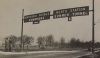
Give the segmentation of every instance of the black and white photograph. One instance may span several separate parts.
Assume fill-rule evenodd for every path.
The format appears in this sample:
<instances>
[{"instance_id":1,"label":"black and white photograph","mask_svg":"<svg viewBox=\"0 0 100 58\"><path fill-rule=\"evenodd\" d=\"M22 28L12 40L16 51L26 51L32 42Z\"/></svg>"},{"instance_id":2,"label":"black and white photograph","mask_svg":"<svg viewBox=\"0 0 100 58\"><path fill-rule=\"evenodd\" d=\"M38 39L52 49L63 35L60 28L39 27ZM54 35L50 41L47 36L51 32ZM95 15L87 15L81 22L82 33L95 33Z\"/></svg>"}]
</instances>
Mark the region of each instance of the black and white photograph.
<instances>
[{"instance_id":1,"label":"black and white photograph","mask_svg":"<svg viewBox=\"0 0 100 58\"><path fill-rule=\"evenodd\" d=\"M0 58L100 58L100 15L100 1L98 0L0 0Z\"/></svg>"}]
</instances>

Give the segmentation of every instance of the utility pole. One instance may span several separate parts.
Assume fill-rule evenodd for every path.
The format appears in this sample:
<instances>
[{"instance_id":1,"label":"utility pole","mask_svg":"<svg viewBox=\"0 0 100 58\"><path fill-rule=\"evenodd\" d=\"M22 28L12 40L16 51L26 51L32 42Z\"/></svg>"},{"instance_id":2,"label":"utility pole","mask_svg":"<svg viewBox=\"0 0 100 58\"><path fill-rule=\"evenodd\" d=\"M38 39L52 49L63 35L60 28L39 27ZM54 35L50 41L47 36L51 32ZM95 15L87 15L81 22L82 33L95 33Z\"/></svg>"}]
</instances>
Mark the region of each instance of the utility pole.
<instances>
[{"instance_id":1,"label":"utility pole","mask_svg":"<svg viewBox=\"0 0 100 58\"><path fill-rule=\"evenodd\" d=\"M22 21L21 32L21 49L22 51L24 47L23 46L23 26L24 14L24 8L22 11Z\"/></svg>"},{"instance_id":2,"label":"utility pole","mask_svg":"<svg viewBox=\"0 0 100 58\"><path fill-rule=\"evenodd\" d=\"M94 54L95 42L95 27L94 16L95 16L94 13L94 0L92 2L93 5L91 6L93 7L92 12L93 12L92 15L92 54Z\"/></svg>"}]
</instances>

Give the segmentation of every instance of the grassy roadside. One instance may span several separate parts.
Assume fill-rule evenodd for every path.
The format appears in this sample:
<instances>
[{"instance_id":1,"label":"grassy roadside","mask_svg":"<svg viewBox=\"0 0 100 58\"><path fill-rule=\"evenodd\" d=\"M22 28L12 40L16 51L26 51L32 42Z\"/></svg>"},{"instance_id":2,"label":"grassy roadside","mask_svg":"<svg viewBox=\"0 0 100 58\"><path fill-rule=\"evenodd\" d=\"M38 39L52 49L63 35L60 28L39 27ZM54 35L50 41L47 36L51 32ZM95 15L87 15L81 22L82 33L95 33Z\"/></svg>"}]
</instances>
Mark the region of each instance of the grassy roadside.
<instances>
[{"instance_id":1,"label":"grassy roadside","mask_svg":"<svg viewBox=\"0 0 100 58\"><path fill-rule=\"evenodd\" d=\"M100 58L100 51L98 52L96 52L94 56L94 58ZM86 55L84 56L78 58L93 58L93 55Z\"/></svg>"}]
</instances>

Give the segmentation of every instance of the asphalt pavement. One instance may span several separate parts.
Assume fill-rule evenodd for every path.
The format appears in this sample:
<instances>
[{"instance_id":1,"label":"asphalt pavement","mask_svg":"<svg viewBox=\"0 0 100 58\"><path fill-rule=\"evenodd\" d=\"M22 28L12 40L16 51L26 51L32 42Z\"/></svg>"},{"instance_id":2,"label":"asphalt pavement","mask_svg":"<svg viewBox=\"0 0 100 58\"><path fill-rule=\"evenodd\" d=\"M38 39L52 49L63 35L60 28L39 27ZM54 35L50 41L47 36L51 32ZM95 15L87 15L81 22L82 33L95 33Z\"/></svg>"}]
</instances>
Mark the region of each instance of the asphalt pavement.
<instances>
[{"instance_id":1,"label":"asphalt pavement","mask_svg":"<svg viewBox=\"0 0 100 58\"><path fill-rule=\"evenodd\" d=\"M75 52L71 51L72 52L68 51L70 52L66 51L58 51L60 52L55 51L51 52L52 51L48 52L50 51L46 52L45 51L43 52L39 52L38 50L38 53L31 53L27 52L24 54L10 54L8 55L0 54L0 58L77 58L84 55L91 53L87 51L73 51Z\"/></svg>"}]
</instances>

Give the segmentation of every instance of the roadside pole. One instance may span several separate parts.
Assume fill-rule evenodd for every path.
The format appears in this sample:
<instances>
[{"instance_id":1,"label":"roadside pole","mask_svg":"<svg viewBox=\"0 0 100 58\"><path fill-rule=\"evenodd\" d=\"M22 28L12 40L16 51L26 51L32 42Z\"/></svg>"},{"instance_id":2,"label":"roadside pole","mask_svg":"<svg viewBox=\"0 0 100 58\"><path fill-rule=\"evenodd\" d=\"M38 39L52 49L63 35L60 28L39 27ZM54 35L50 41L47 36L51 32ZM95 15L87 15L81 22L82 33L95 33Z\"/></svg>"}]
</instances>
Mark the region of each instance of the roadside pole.
<instances>
[{"instance_id":1,"label":"roadside pole","mask_svg":"<svg viewBox=\"0 0 100 58\"><path fill-rule=\"evenodd\" d=\"M92 4L93 2L93 9L92 13L93 11L92 16L92 52L94 55L94 49L95 47L94 48L95 43L95 39L94 41L95 37L95 33L94 35L95 31L94 27L95 29L94 17L94 0L93 0Z\"/></svg>"},{"instance_id":2,"label":"roadside pole","mask_svg":"<svg viewBox=\"0 0 100 58\"><path fill-rule=\"evenodd\" d=\"M21 50L22 52L24 48L23 45L23 25L24 13L24 8L22 11L22 21L21 32Z\"/></svg>"},{"instance_id":3,"label":"roadside pole","mask_svg":"<svg viewBox=\"0 0 100 58\"><path fill-rule=\"evenodd\" d=\"M95 17L94 10L94 0L92 0L92 54L93 58L95 58L95 53L94 48L95 50L95 21L94 18L95 20L94 15Z\"/></svg>"}]
</instances>

